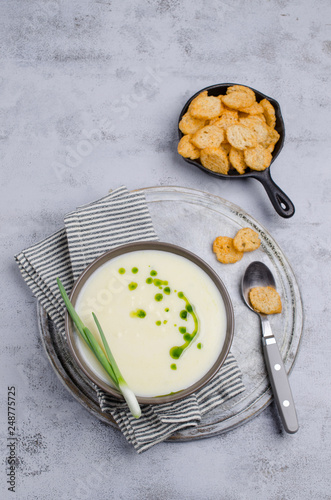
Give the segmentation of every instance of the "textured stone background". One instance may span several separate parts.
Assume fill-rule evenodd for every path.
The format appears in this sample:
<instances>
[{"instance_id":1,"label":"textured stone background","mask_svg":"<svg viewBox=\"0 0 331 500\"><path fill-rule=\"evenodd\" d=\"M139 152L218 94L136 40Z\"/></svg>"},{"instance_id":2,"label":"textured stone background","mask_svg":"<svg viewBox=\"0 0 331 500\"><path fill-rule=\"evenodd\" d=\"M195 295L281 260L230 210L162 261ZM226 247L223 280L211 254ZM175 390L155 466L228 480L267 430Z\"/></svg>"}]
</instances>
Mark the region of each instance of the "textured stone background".
<instances>
[{"instance_id":1,"label":"textured stone background","mask_svg":"<svg viewBox=\"0 0 331 500\"><path fill-rule=\"evenodd\" d=\"M0 456L1 498L36 499L74 499L167 500L177 499L272 500L330 499L331 419L330 390L330 257L331 239L330 116L331 8L329 0L191 1L167 0L151 1L3 0L0 7L0 30L1 72L0 83L1 227L1 321ZM296 365L290 378L300 420L300 431L292 436L281 432L273 404L251 422L225 435L188 443L162 443L139 457L118 432L97 421L72 398L58 380L46 358L38 334L35 301L21 279L12 255L61 227L65 212L104 195L108 188L124 184L130 189L155 185L178 185L203 189L234 202L258 219L272 234L284 250L296 274L302 293L305 310L304 336ZM272 168L274 179L293 200L297 212L291 220L281 219L274 211L262 187L255 181L219 182L184 163L176 153L176 126L178 114L187 98L205 85L229 81L249 84L281 102L287 133L285 147ZM7 427L7 386L17 386L18 447L17 494L7 493L5 470Z\"/></svg>"}]
</instances>

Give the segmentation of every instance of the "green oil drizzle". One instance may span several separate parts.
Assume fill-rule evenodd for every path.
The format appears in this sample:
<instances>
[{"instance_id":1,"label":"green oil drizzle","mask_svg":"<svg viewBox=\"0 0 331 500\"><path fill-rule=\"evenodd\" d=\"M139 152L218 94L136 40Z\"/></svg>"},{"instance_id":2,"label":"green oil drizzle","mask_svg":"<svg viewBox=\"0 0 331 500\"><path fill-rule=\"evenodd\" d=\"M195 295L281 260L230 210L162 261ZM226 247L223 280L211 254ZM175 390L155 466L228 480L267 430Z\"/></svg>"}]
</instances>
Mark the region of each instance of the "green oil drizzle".
<instances>
[{"instance_id":1,"label":"green oil drizzle","mask_svg":"<svg viewBox=\"0 0 331 500\"><path fill-rule=\"evenodd\" d=\"M130 314L131 317L145 318L146 317L146 313L145 311L141 309L137 309L136 311L132 311Z\"/></svg>"},{"instance_id":2,"label":"green oil drizzle","mask_svg":"<svg viewBox=\"0 0 331 500\"><path fill-rule=\"evenodd\" d=\"M201 349L202 348L202 344L200 343L198 343L197 346L198 349Z\"/></svg>"},{"instance_id":3,"label":"green oil drizzle","mask_svg":"<svg viewBox=\"0 0 331 500\"><path fill-rule=\"evenodd\" d=\"M190 345L195 337L197 336L199 328L199 320L197 315L193 307L189 302L187 298L182 291L177 294L179 298L185 301L185 311L191 314L194 322L194 328L192 333L186 332L186 327L179 327L179 331L184 334L182 339L186 342L180 346L175 346L171 348L169 352L171 357L178 360L183 353Z\"/></svg>"},{"instance_id":4,"label":"green oil drizzle","mask_svg":"<svg viewBox=\"0 0 331 500\"><path fill-rule=\"evenodd\" d=\"M126 272L124 268L121 268L118 270L119 274L124 274Z\"/></svg>"},{"instance_id":5,"label":"green oil drizzle","mask_svg":"<svg viewBox=\"0 0 331 500\"><path fill-rule=\"evenodd\" d=\"M138 283L132 282L129 284L128 285L129 290L131 290L131 291L136 289L138 285L136 284Z\"/></svg>"},{"instance_id":6,"label":"green oil drizzle","mask_svg":"<svg viewBox=\"0 0 331 500\"><path fill-rule=\"evenodd\" d=\"M158 287L162 287L163 286L168 285L168 281L161 280L157 278L156 278L152 280L154 285Z\"/></svg>"},{"instance_id":7,"label":"green oil drizzle","mask_svg":"<svg viewBox=\"0 0 331 500\"><path fill-rule=\"evenodd\" d=\"M179 315L181 319L183 319L187 321L187 312L186 310L182 310Z\"/></svg>"},{"instance_id":8,"label":"green oil drizzle","mask_svg":"<svg viewBox=\"0 0 331 500\"><path fill-rule=\"evenodd\" d=\"M175 346L170 349L170 356L174 359L179 359L182 354L182 353L184 349L180 346Z\"/></svg>"},{"instance_id":9,"label":"green oil drizzle","mask_svg":"<svg viewBox=\"0 0 331 500\"><path fill-rule=\"evenodd\" d=\"M166 287L168 285L168 281L159 279L160 278L153 278L149 277L146 279L146 283L149 284L153 284L160 289L162 289L162 287ZM150 273L150 276L157 276L157 274L158 274L156 270L152 270ZM167 294L171 293L170 292L170 288L168 286L165 292Z\"/></svg>"},{"instance_id":10,"label":"green oil drizzle","mask_svg":"<svg viewBox=\"0 0 331 500\"><path fill-rule=\"evenodd\" d=\"M199 328L199 320L195 310L181 290L177 295L179 299L182 299L185 303L185 309L180 310L179 317L186 322L188 319L188 315L191 314L194 322L194 328L192 333L187 332L187 328L182 326L178 328L179 332L183 335L184 344L178 346L174 346L169 350L170 356L174 359L179 359L185 350L187 349L198 334ZM155 301L159 302L163 300L165 295L171 295L171 289L168 285L168 281L155 278L158 274L156 270L152 269L149 276L145 279L147 284L155 284L153 285L163 291L160 293L156 293L154 297ZM136 316L143 319L146 315L145 311L141 310L136 311L131 313L132 316ZM137 283L131 282L128 286L131 291L137 288ZM134 274L138 273L138 268L134 267L130 270ZM162 322L160 319L155 322L156 326L161 326ZM171 369L176 370L178 365L172 363ZM170 312L168 307L164 309L164 312ZM167 320L163 320L163 324L167 324ZM201 343L199 343L197 347L201 349ZM177 294L177 289L173 291ZM176 323L173 327L177 327ZM122 273L126 271L123 269Z\"/></svg>"}]
</instances>

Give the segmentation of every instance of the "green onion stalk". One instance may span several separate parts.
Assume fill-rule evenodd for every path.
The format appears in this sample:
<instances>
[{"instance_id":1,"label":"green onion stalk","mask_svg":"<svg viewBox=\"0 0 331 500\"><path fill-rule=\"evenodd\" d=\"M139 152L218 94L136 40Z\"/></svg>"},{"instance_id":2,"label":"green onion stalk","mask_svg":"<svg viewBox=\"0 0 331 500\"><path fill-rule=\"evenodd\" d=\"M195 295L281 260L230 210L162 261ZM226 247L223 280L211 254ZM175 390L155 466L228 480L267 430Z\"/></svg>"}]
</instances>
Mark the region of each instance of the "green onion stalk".
<instances>
[{"instance_id":1,"label":"green onion stalk","mask_svg":"<svg viewBox=\"0 0 331 500\"><path fill-rule=\"evenodd\" d=\"M114 384L120 391L128 405L133 416L138 419L141 415L141 410L139 404L135 395L128 385L123 377L111 351L101 326L95 314L92 313L94 320L99 332L105 351L105 353L100 346L92 333L84 324L75 310L59 278L57 278L57 283L68 312L80 335L101 365L105 370Z\"/></svg>"}]
</instances>

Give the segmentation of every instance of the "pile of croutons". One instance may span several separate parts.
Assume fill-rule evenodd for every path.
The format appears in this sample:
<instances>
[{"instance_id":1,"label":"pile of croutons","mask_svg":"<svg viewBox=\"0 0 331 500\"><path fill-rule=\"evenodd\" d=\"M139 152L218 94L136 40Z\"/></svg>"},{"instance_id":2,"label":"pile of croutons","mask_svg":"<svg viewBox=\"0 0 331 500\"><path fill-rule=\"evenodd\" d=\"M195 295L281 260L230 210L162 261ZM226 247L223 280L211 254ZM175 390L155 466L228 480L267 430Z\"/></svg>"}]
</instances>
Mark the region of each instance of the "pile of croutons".
<instances>
[{"instance_id":1,"label":"pile of croutons","mask_svg":"<svg viewBox=\"0 0 331 500\"><path fill-rule=\"evenodd\" d=\"M209 96L207 91L202 92L192 100L187 111L179 123L179 129L184 134L178 145L178 153L184 157L194 160L199 160L204 167L212 171L223 174L228 174L229 170L233 169L240 174L244 174L247 169L262 171L270 165L272 158L272 152L280 136L275 129L276 122L275 109L266 98L257 103L254 91L246 86L235 85L227 88L226 95Z\"/></svg>"}]
</instances>

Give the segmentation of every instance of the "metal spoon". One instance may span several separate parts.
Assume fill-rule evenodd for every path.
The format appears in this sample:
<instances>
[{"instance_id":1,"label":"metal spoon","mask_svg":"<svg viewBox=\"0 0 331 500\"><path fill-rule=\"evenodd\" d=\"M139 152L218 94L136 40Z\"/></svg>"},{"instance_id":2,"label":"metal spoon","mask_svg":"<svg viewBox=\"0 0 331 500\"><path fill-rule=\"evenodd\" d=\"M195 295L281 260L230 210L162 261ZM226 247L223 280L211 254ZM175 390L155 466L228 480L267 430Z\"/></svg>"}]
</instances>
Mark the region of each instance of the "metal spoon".
<instances>
[{"instance_id":1,"label":"metal spoon","mask_svg":"<svg viewBox=\"0 0 331 500\"><path fill-rule=\"evenodd\" d=\"M267 316L254 310L250 303L248 294L250 289L257 286L265 287L270 286L276 289L275 279L267 266L261 262L255 261L248 266L242 280L241 288L243 297L246 304L249 308L260 316L262 331L262 339L264 356L273 392L279 413L286 432L291 433L297 432L299 426L291 390L288 379L280 353Z\"/></svg>"}]
</instances>

